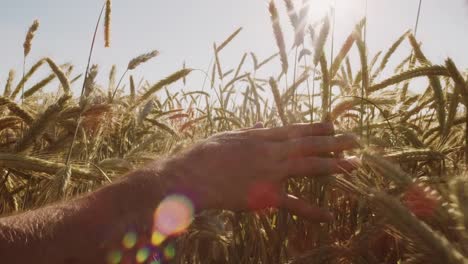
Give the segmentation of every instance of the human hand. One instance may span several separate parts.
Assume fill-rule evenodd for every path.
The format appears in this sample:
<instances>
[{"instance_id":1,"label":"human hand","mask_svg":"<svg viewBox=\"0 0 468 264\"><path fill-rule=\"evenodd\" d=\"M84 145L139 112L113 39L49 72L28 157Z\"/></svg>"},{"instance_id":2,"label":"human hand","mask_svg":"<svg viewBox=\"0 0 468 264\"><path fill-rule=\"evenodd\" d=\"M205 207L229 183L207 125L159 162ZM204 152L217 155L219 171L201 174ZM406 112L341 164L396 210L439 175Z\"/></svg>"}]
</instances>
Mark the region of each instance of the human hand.
<instances>
[{"instance_id":1,"label":"human hand","mask_svg":"<svg viewBox=\"0 0 468 264\"><path fill-rule=\"evenodd\" d=\"M331 157L331 153L350 149L358 146L355 137L350 135L333 136L334 131L332 123L319 123L317 124L300 124L277 128L256 128L223 133L210 137L180 154L163 162L160 174L164 176L170 187L170 191L184 194L192 200L198 209L225 209L237 211L263 209L269 207L279 207L287 209L292 213L313 220L321 222L331 220L330 214L299 199L285 192L283 185L289 177L307 177L322 176L354 170L355 159L339 159Z\"/></svg>"}]
</instances>

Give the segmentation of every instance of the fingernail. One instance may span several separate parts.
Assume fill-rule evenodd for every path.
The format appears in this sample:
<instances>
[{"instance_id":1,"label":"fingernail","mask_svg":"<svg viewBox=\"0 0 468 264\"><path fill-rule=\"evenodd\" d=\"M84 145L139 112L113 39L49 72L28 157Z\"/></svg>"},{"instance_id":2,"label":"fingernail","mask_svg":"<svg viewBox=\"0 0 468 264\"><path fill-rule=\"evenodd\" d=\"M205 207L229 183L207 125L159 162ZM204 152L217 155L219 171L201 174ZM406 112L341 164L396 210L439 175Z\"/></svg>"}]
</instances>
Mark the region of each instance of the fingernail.
<instances>
[{"instance_id":1,"label":"fingernail","mask_svg":"<svg viewBox=\"0 0 468 264\"><path fill-rule=\"evenodd\" d=\"M264 124L261 122L257 122L254 126L253 128L257 129L264 128Z\"/></svg>"}]
</instances>

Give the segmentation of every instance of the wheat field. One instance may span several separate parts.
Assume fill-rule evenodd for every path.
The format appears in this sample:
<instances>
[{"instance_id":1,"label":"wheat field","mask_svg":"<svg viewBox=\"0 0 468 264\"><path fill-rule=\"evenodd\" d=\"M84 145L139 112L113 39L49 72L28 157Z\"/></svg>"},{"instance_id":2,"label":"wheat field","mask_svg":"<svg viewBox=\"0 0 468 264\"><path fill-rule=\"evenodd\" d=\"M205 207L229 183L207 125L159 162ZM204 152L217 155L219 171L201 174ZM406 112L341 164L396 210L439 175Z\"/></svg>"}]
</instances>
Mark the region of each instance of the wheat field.
<instances>
[{"instance_id":1,"label":"wheat field","mask_svg":"<svg viewBox=\"0 0 468 264\"><path fill-rule=\"evenodd\" d=\"M223 65L219 55L243 29L237 29L224 41L213 45L213 64L205 73L209 88L187 91L180 88L194 70L186 66L155 83L134 79L133 72L160 54L156 49L128 61L123 76L116 76L116 65L109 74L100 72L98 65L89 64L85 73L76 73L70 64L58 65L51 57L28 63L23 74L10 70L0 101L0 216L31 209L89 192L118 178L122 175L157 157L172 155L197 141L216 133L253 126L260 121L268 128L289 124L326 121L334 123L338 133L352 132L359 136L362 149L344 154L362 157L362 165L357 172L320 178L295 179L287 182L288 191L334 213L334 221L328 224L314 224L279 210L266 210L260 213L220 211L207 211L197 215L189 229L173 241L176 249L170 263L468 263L468 179L465 170L468 160L468 87L467 74L448 57L443 65L433 64L425 54L412 31L402 32L401 37L377 54L369 54L365 39L366 19L359 22L344 43L335 43L336 51L332 57L326 45L332 40L330 15L310 23L306 18L308 4L298 5L292 0L278 1L271 0L266 11L271 15L272 40L277 44L277 53L267 58L257 58L255 53L243 54L238 65ZM106 46L111 45L111 0L106 0L94 34L104 28ZM40 24L35 20L28 31L24 44L24 62L34 48L34 36ZM387 66L403 43L408 43L413 50L392 69ZM283 73L275 75L259 75L257 71L272 64L279 64ZM286 3L289 21L280 21L277 5ZM424 80L427 85L420 94L409 88L417 80ZM295 34L292 49L285 42L285 32ZM97 75L108 76L108 83L97 83ZM47 69L51 72L45 76L37 76L40 69ZM355 63L350 58L351 51L359 54ZM50 87L55 78L60 82L59 87ZM247 60L254 65L252 70L246 70ZM40 78L36 84L30 81L34 78ZM81 93L72 93L77 86Z\"/></svg>"}]
</instances>

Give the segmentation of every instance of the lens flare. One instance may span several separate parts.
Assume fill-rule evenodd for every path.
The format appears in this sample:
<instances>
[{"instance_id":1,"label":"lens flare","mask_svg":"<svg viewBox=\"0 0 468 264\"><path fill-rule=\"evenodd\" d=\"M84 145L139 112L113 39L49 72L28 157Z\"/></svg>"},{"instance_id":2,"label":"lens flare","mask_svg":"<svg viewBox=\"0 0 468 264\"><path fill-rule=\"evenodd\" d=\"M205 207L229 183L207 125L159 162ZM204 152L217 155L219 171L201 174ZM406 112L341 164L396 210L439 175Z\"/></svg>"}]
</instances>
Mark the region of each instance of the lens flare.
<instances>
[{"instance_id":1,"label":"lens flare","mask_svg":"<svg viewBox=\"0 0 468 264\"><path fill-rule=\"evenodd\" d=\"M132 248L136 245L137 241L137 234L134 232L129 232L125 234L122 241L123 246L127 249L131 249Z\"/></svg>"},{"instance_id":2,"label":"lens flare","mask_svg":"<svg viewBox=\"0 0 468 264\"><path fill-rule=\"evenodd\" d=\"M194 207L191 201L186 197L182 195L171 195L166 198L161 202L156 211L154 215L154 229L165 237L173 235L178 234L186 230L191 223L193 219L194 215Z\"/></svg>"},{"instance_id":3,"label":"lens flare","mask_svg":"<svg viewBox=\"0 0 468 264\"><path fill-rule=\"evenodd\" d=\"M120 251L116 250L110 252L107 257L107 263L110 264L119 264L121 262L122 258L122 253Z\"/></svg>"},{"instance_id":4,"label":"lens flare","mask_svg":"<svg viewBox=\"0 0 468 264\"><path fill-rule=\"evenodd\" d=\"M138 250L136 256L136 261L139 263L144 263L149 257L151 252L150 251L148 248L145 247Z\"/></svg>"},{"instance_id":5,"label":"lens flare","mask_svg":"<svg viewBox=\"0 0 468 264\"><path fill-rule=\"evenodd\" d=\"M165 241L166 237L164 235L157 231L154 231L151 238L151 242L153 246L159 246Z\"/></svg>"},{"instance_id":6,"label":"lens flare","mask_svg":"<svg viewBox=\"0 0 468 264\"><path fill-rule=\"evenodd\" d=\"M164 248L164 257L167 259L165 260L170 260L174 258L175 256L175 249L173 245L168 245L168 246Z\"/></svg>"}]
</instances>

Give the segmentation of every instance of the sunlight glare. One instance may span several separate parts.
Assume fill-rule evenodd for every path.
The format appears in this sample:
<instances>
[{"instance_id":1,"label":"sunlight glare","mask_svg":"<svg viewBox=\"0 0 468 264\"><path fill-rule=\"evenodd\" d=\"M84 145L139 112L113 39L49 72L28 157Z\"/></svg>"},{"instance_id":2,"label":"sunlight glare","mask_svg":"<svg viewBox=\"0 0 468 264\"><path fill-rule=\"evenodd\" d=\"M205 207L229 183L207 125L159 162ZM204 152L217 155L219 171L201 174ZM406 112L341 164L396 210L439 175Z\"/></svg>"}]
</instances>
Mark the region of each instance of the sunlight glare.
<instances>
[{"instance_id":1,"label":"sunlight glare","mask_svg":"<svg viewBox=\"0 0 468 264\"><path fill-rule=\"evenodd\" d=\"M136 245L137 241L137 234L134 232L129 232L125 234L122 241L123 246L127 249L131 249L132 248Z\"/></svg>"},{"instance_id":2,"label":"sunlight glare","mask_svg":"<svg viewBox=\"0 0 468 264\"><path fill-rule=\"evenodd\" d=\"M171 195L163 200L158 207L154 215L154 222L155 232L158 232L166 237L171 235L178 234L186 230L186 229L191 223L193 219L194 215L194 208L192 202L186 197L182 195Z\"/></svg>"},{"instance_id":3,"label":"sunlight glare","mask_svg":"<svg viewBox=\"0 0 468 264\"><path fill-rule=\"evenodd\" d=\"M142 248L137 251L136 258L137 263L144 263L150 256L151 252L149 248L143 247L145 248Z\"/></svg>"}]
</instances>

